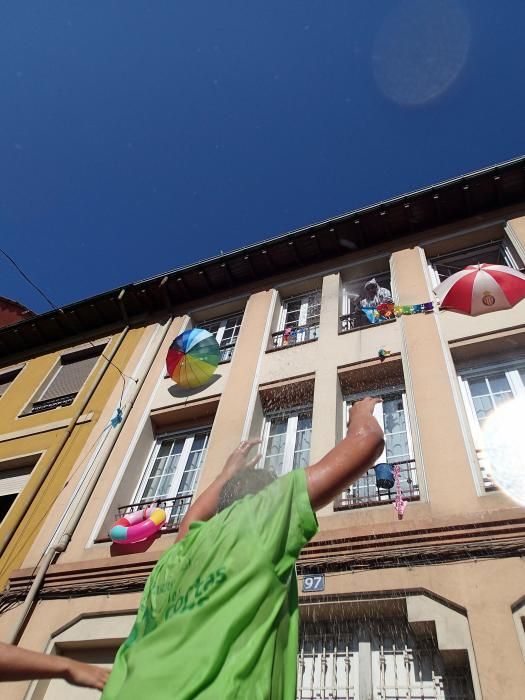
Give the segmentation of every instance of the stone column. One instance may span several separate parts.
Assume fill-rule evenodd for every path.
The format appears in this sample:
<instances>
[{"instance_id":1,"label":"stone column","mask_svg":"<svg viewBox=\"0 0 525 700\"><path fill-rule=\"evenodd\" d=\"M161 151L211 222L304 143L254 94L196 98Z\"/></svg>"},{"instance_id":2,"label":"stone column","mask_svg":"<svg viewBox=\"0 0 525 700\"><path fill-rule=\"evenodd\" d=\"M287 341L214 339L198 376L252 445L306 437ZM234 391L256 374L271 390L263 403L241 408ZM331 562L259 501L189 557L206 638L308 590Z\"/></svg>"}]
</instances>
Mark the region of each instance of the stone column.
<instances>
[{"instance_id":1,"label":"stone column","mask_svg":"<svg viewBox=\"0 0 525 700\"><path fill-rule=\"evenodd\" d=\"M247 303L239 336L236 345L226 386L222 394L214 421L207 452L206 467L200 480L197 495L207 488L220 472L227 458L242 439L246 418L253 410L253 399L259 383L259 365L268 345L268 334L270 330L270 323L277 294L274 290L259 292L251 296Z\"/></svg>"},{"instance_id":2,"label":"stone column","mask_svg":"<svg viewBox=\"0 0 525 700\"><path fill-rule=\"evenodd\" d=\"M407 390L411 392L415 403L417 432L421 449L430 505L436 515L464 512L478 508L475 477L471 463L459 411L460 396L450 352L440 333L438 311L433 313L402 316L398 321L401 327L403 351L403 365ZM430 296L424 272L424 257L419 247L393 253L391 262L398 303L404 305L427 302Z\"/></svg>"}]
</instances>

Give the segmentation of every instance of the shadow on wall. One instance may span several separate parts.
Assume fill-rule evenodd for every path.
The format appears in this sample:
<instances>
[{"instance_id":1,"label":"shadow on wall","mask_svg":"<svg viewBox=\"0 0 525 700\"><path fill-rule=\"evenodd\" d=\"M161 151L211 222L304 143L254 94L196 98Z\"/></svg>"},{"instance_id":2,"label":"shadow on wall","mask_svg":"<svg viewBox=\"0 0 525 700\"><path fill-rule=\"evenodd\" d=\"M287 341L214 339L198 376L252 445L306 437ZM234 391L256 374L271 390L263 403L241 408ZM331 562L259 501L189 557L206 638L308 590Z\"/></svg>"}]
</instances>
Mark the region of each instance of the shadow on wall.
<instances>
[{"instance_id":1,"label":"shadow on wall","mask_svg":"<svg viewBox=\"0 0 525 700\"><path fill-rule=\"evenodd\" d=\"M131 544L123 544L112 542L110 549L110 557L116 557L126 555L142 553L147 552L155 541L160 538L161 534L162 533L158 532L155 535L145 540Z\"/></svg>"},{"instance_id":2,"label":"shadow on wall","mask_svg":"<svg viewBox=\"0 0 525 700\"><path fill-rule=\"evenodd\" d=\"M214 374L209 381L204 384L192 389L187 389L175 384L175 385L169 387L168 390L169 394L174 398L187 398L196 395L206 388L212 385L220 379L224 375L218 374Z\"/></svg>"}]
</instances>

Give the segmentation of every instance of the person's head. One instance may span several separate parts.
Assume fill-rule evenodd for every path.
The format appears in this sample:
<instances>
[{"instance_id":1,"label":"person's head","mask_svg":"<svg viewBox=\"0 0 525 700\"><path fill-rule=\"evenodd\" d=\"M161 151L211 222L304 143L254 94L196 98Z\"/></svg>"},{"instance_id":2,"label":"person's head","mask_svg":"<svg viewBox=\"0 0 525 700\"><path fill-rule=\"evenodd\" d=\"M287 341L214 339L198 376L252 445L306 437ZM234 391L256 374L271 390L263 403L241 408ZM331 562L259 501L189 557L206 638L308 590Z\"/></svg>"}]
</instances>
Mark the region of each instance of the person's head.
<instances>
[{"instance_id":1,"label":"person's head","mask_svg":"<svg viewBox=\"0 0 525 700\"><path fill-rule=\"evenodd\" d=\"M378 285L375 279L370 279L365 285L365 293L368 299L369 298L373 298L376 294L378 289Z\"/></svg>"},{"instance_id":2,"label":"person's head","mask_svg":"<svg viewBox=\"0 0 525 700\"><path fill-rule=\"evenodd\" d=\"M255 469L251 468L239 472L229 479L223 487L220 494L217 512L220 512L245 496L251 494L256 494L274 481L277 477L273 472L266 469Z\"/></svg>"}]
</instances>

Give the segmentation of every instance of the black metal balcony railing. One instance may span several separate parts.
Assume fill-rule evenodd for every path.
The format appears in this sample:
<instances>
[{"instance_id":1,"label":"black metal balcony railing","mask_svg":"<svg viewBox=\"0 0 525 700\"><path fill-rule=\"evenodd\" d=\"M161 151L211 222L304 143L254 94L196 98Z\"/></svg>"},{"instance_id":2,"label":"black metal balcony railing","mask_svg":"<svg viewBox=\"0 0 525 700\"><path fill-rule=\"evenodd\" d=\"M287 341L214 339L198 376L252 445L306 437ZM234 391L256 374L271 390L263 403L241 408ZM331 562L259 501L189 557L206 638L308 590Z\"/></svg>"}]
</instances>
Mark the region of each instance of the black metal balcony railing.
<instances>
[{"instance_id":1,"label":"black metal balcony railing","mask_svg":"<svg viewBox=\"0 0 525 700\"><path fill-rule=\"evenodd\" d=\"M151 506L156 506L165 510L167 515L167 519L161 529L164 531L177 530L192 501L193 494L189 495L153 500L139 502L118 507L118 519Z\"/></svg>"},{"instance_id":2,"label":"black metal balcony railing","mask_svg":"<svg viewBox=\"0 0 525 700\"><path fill-rule=\"evenodd\" d=\"M362 311L358 310L355 310L350 313L340 316L340 332L346 332L360 328L381 325L385 323L391 322L396 320L395 316L391 318L382 318L376 323L372 323Z\"/></svg>"},{"instance_id":3,"label":"black metal balcony railing","mask_svg":"<svg viewBox=\"0 0 525 700\"><path fill-rule=\"evenodd\" d=\"M37 401L32 404L30 412L33 414L41 412L63 406L68 406L72 404L74 400L78 393L74 393L42 401Z\"/></svg>"},{"instance_id":4,"label":"black metal balcony railing","mask_svg":"<svg viewBox=\"0 0 525 700\"><path fill-rule=\"evenodd\" d=\"M220 350L220 363L225 363L230 361L232 357L236 342L226 344L221 344L219 348Z\"/></svg>"},{"instance_id":5,"label":"black metal balcony railing","mask_svg":"<svg viewBox=\"0 0 525 700\"><path fill-rule=\"evenodd\" d=\"M281 331L272 333L273 348L287 347L303 343L317 339L319 334L319 320L305 325L293 327L288 327Z\"/></svg>"},{"instance_id":6,"label":"black metal balcony railing","mask_svg":"<svg viewBox=\"0 0 525 700\"><path fill-rule=\"evenodd\" d=\"M344 491L334 504L334 510L345 510L380 505L388 503L394 503L396 496L396 486L389 490L377 488L374 468L372 468L348 489ZM415 459L400 461L391 461L391 465L398 465L400 469L400 479L402 496L405 501L415 501L420 500L420 495L415 464Z\"/></svg>"}]
</instances>

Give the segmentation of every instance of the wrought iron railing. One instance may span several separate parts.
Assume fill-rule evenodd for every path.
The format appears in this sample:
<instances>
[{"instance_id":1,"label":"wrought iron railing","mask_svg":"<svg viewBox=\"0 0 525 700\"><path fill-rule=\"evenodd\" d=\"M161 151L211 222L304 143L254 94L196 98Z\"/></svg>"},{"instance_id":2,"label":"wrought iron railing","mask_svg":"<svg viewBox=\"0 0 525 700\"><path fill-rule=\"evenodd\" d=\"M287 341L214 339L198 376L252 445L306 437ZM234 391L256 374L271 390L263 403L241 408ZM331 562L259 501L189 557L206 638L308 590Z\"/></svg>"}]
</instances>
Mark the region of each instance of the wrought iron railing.
<instances>
[{"instance_id":1,"label":"wrought iron railing","mask_svg":"<svg viewBox=\"0 0 525 700\"><path fill-rule=\"evenodd\" d=\"M340 317L340 332L347 332L355 329L373 326L395 321L395 317L387 319L385 318L380 318L380 320L375 323L371 322L364 312L359 309L355 309L351 313L342 315Z\"/></svg>"},{"instance_id":2,"label":"wrought iron railing","mask_svg":"<svg viewBox=\"0 0 525 700\"><path fill-rule=\"evenodd\" d=\"M346 510L385 504L394 502L396 498L396 488L395 484L391 489L381 489L376 486L376 478L374 469L372 468L349 488L344 491L334 504L334 510ZM400 466L400 480L402 496L405 501L415 501L420 500L420 494L416 468L414 459L400 461L390 460L390 464Z\"/></svg>"},{"instance_id":3,"label":"wrought iron railing","mask_svg":"<svg viewBox=\"0 0 525 700\"><path fill-rule=\"evenodd\" d=\"M74 393L46 400L41 401L37 401L32 404L30 412L33 414L56 408L62 406L68 406L72 404L74 400L78 393Z\"/></svg>"},{"instance_id":4,"label":"wrought iron railing","mask_svg":"<svg viewBox=\"0 0 525 700\"><path fill-rule=\"evenodd\" d=\"M303 343L317 339L319 335L319 321L317 320L314 322L300 326L291 326L272 334L273 348L287 347Z\"/></svg>"},{"instance_id":5,"label":"wrought iron railing","mask_svg":"<svg viewBox=\"0 0 525 700\"><path fill-rule=\"evenodd\" d=\"M118 507L118 519L153 505L166 510L167 518L161 530L177 530L191 503L194 494L154 500L146 500L139 502Z\"/></svg>"},{"instance_id":6,"label":"wrought iron railing","mask_svg":"<svg viewBox=\"0 0 525 700\"><path fill-rule=\"evenodd\" d=\"M232 357L235 346L235 342L227 344L220 345L220 363L225 363L230 361Z\"/></svg>"}]
</instances>

